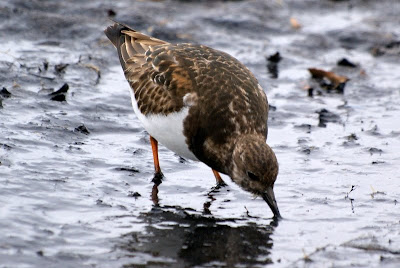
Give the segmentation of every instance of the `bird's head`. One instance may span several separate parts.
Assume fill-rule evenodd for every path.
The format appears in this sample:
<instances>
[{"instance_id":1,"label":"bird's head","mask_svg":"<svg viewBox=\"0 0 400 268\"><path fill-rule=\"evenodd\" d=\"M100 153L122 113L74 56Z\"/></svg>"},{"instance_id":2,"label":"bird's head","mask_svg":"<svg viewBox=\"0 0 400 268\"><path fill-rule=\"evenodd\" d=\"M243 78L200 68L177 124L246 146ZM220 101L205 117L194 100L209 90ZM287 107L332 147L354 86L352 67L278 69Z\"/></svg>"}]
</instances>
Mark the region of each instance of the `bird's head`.
<instances>
[{"instance_id":1,"label":"bird's head","mask_svg":"<svg viewBox=\"0 0 400 268\"><path fill-rule=\"evenodd\" d=\"M233 167L230 176L232 180L244 189L256 195L260 196L267 202L273 213L275 218L281 218L273 190L273 187L277 177L279 168L275 154L271 148L266 144L265 139L262 135L245 135L238 140L233 151Z\"/></svg>"}]
</instances>

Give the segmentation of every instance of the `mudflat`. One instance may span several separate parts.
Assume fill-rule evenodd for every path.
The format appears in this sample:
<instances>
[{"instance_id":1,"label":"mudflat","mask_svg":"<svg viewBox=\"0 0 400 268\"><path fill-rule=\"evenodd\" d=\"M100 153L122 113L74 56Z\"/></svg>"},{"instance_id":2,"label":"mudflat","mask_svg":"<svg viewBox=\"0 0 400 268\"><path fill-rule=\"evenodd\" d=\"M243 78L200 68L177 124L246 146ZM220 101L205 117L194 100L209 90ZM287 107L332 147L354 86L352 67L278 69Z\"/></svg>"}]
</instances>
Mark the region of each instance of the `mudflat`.
<instances>
[{"instance_id":1,"label":"mudflat","mask_svg":"<svg viewBox=\"0 0 400 268\"><path fill-rule=\"evenodd\" d=\"M316 1L127 1L40 1L4 0L0 5L0 223L0 267L266 267L327 267L395 267L400 261L399 211L400 121L400 31L399 2L394 0ZM165 177L157 195L152 191L153 161L148 136L132 111L129 90L114 49L102 31L112 23L110 18L127 24L140 31L173 43L184 42L202 44L227 52L241 61L253 72L267 93L270 106L268 144L275 150L280 166L280 173L274 189L283 221L272 221L272 213L261 198L255 199L224 176L228 187L216 188L214 176L206 165L181 158L160 145L159 156Z\"/></svg>"}]
</instances>

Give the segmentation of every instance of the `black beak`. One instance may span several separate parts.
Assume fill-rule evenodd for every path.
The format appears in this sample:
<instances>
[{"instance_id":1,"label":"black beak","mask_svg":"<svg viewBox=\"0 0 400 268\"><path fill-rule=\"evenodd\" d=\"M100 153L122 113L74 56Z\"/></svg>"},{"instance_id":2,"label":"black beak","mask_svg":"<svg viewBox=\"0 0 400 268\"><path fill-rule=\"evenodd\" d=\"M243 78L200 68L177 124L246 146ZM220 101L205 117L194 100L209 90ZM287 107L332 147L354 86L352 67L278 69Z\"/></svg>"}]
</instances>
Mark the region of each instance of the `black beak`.
<instances>
[{"instance_id":1,"label":"black beak","mask_svg":"<svg viewBox=\"0 0 400 268\"><path fill-rule=\"evenodd\" d=\"M268 187L266 191L262 194L262 198L266 201L272 211L274 215L274 218L279 219L281 219L282 218L279 211L273 190L273 188L272 187Z\"/></svg>"}]
</instances>

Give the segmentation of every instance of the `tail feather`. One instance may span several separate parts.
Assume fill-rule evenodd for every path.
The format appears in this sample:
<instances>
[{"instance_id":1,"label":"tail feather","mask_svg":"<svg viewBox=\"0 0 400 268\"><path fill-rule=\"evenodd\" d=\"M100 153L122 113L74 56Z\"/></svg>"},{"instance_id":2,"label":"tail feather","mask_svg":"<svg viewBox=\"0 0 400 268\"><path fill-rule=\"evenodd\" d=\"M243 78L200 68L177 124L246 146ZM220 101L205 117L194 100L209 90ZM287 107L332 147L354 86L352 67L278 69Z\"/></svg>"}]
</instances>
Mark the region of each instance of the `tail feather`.
<instances>
[{"instance_id":1,"label":"tail feather","mask_svg":"<svg viewBox=\"0 0 400 268\"><path fill-rule=\"evenodd\" d=\"M121 31L127 28L121 24L117 23L115 23L115 24L108 27L104 30L105 33L108 38L113 44L116 47L118 47L119 41L120 43Z\"/></svg>"},{"instance_id":2,"label":"tail feather","mask_svg":"<svg viewBox=\"0 0 400 268\"><path fill-rule=\"evenodd\" d=\"M138 67L143 63L144 59L144 53L148 50L153 46L167 44L167 42L152 37L136 31L124 24L115 21L114 25L109 26L104 32L108 38L113 44L117 49L121 64L125 71L128 67L128 64L130 69Z\"/></svg>"}]
</instances>

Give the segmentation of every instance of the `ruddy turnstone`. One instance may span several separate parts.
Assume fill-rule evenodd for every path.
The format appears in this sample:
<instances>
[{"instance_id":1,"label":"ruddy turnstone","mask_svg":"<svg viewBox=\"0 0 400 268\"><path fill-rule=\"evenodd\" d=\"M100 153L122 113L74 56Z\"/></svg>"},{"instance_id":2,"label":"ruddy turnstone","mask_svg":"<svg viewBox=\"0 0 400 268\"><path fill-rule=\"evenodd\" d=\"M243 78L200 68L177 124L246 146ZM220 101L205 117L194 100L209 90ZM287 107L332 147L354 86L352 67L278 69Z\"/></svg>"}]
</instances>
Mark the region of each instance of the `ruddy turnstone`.
<instances>
[{"instance_id":1,"label":"ruddy turnstone","mask_svg":"<svg viewBox=\"0 0 400 268\"><path fill-rule=\"evenodd\" d=\"M278 173L278 163L274 152L266 143L267 134L268 104L266 94L250 70L233 57L223 52L202 45L186 44L173 44L157 39L136 31L121 23L116 23L105 30L106 35L117 49L120 61L126 78L129 83L133 109L141 123L150 135L156 176L162 177L158 156L158 141L162 144L182 157L203 162L211 168L219 184L224 184L218 172L229 175L231 179L245 190L262 197L268 204L277 219L280 215L273 190Z\"/></svg>"}]
</instances>

